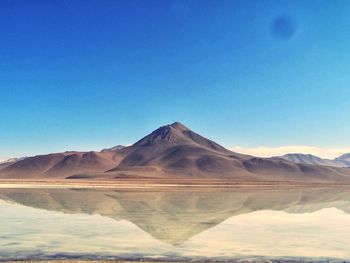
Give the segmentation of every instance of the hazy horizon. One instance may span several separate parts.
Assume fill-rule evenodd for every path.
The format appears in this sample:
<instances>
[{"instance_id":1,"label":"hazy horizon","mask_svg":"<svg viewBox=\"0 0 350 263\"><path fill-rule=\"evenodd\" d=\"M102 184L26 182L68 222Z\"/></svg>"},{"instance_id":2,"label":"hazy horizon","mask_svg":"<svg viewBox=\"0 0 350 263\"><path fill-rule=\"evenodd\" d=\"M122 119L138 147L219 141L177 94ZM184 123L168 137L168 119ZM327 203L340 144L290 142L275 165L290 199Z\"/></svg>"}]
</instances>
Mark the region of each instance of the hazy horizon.
<instances>
[{"instance_id":1,"label":"hazy horizon","mask_svg":"<svg viewBox=\"0 0 350 263\"><path fill-rule=\"evenodd\" d=\"M323 158L329 159L333 159L340 156L344 154L350 153L350 148L323 148L314 146L306 145L288 145L272 147L266 146L246 147L235 145L237 146L232 146L222 145L226 148L235 152L246 154L259 157L268 157L281 156L287 154L311 154ZM0 158L0 162L2 162L12 158L26 157L44 154L60 152L71 151L100 151L118 145L127 146L131 145L141 138L137 138L131 143L116 143L112 145L108 145L92 148L68 148L60 148L50 152L39 152L25 153L14 156Z\"/></svg>"}]
</instances>

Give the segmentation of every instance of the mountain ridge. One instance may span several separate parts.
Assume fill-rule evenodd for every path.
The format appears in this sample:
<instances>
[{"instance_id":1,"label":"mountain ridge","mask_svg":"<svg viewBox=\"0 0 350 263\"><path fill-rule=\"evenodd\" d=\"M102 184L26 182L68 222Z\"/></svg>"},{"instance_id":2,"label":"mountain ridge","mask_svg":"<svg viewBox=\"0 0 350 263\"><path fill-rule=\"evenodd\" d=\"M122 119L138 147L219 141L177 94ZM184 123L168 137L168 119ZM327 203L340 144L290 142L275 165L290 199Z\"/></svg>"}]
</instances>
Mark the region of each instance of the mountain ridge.
<instances>
[{"instance_id":1,"label":"mountain ridge","mask_svg":"<svg viewBox=\"0 0 350 263\"><path fill-rule=\"evenodd\" d=\"M231 180L239 182L248 181L275 181L328 182L350 182L350 169L320 165L293 162L282 158L261 158L233 152L214 142L194 132L180 122L176 122L171 124L160 127L130 146L106 149L101 151L79 152L74 151L29 157L0 168L0 178L26 179L41 178L48 179L52 178L71 179L98 179L119 180L132 177L137 178L182 178L193 179L197 178Z\"/></svg>"},{"instance_id":2,"label":"mountain ridge","mask_svg":"<svg viewBox=\"0 0 350 263\"><path fill-rule=\"evenodd\" d=\"M350 167L350 154L344 154L334 159L327 159L321 158L315 155L310 154L294 153L291 153L276 157L274 158L281 158L295 163L306 164L322 165L326 166L341 167Z\"/></svg>"}]
</instances>

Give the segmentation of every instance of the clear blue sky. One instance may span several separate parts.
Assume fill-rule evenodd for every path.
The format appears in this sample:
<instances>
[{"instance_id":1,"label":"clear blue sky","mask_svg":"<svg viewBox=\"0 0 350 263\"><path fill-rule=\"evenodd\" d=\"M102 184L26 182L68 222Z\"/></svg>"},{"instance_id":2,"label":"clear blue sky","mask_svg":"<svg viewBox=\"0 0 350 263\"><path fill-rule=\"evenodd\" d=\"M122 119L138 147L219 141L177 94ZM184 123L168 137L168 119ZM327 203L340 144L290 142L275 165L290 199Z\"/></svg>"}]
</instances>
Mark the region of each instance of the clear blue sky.
<instances>
[{"instance_id":1,"label":"clear blue sky","mask_svg":"<svg viewBox=\"0 0 350 263\"><path fill-rule=\"evenodd\" d=\"M298 144L325 147L350 147L350 0L311 1L217 0L210 1L134 0L56 0L0 0L0 158L68 150L94 150L118 144L130 144L159 126L179 120L194 130L228 147L238 145L253 147L259 145L277 146Z\"/></svg>"}]
</instances>

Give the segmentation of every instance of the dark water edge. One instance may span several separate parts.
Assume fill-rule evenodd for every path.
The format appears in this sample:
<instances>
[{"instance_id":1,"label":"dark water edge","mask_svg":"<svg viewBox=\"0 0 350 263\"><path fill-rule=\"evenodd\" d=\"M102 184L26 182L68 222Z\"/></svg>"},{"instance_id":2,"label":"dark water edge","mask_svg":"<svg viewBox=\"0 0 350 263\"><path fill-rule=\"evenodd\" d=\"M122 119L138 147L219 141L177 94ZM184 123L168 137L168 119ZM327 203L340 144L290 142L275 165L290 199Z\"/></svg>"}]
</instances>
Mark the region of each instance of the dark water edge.
<instances>
[{"instance_id":1,"label":"dark water edge","mask_svg":"<svg viewBox=\"0 0 350 263\"><path fill-rule=\"evenodd\" d=\"M32 255L22 256L17 252L15 256L7 257L0 256L0 262L19 263L30 262L41 263L48 263L52 262L56 263L79 262L87 262L91 263L104 262L137 262L152 263L171 262L175 263L188 262L194 263L198 262L219 263L225 263L229 262L236 263L252 263L256 262L263 263L332 263L350 263L350 259L322 258L287 257L269 257L259 256L237 257L215 257L211 258L201 257L186 257L168 256L157 258L138 256L110 256L67 254L43 255L39 253L33 253Z\"/></svg>"}]
</instances>

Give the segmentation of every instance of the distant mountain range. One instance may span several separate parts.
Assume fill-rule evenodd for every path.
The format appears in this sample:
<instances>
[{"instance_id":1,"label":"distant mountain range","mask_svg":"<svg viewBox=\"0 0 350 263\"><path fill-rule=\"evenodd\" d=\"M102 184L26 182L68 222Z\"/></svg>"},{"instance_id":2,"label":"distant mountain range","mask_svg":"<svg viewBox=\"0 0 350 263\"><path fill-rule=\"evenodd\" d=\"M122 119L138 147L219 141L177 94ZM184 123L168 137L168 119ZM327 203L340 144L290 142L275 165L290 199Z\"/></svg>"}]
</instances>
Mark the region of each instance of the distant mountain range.
<instances>
[{"instance_id":1,"label":"distant mountain range","mask_svg":"<svg viewBox=\"0 0 350 263\"><path fill-rule=\"evenodd\" d=\"M319 165L337 167L350 167L350 154L345 154L340 156L340 157L333 159L325 159L309 154L302 154L298 153L300 154L287 154L276 158L282 158L289 161L296 163L302 164L306 164Z\"/></svg>"},{"instance_id":2,"label":"distant mountain range","mask_svg":"<svg viewBox=\"0 0 350 263\"><path fill-rule=\"evenodd\" d=\"M125 146L121 145L119 145L109 148L104 149L100 152L103 152L114 151L123 149Z\"/></svg>"},{"instance_id":3,"label":"distant mountain range","mask_svg":"<svg viewBox=\"0 0 350 263\"><path fill-rule=\"evenodd\" d=\"M98 152L78 152L74 151L35 156L4 164L0 166L0 178L25 179L56 178L79 179L105 179L112 180L124 178L182 178L191 179L200 178L205 179L228 180L240 182L257 181L279 181L320 182L350 182L350 169L329 165L327 161L320 163L310 163L313 158L309 157L309 163L303 163L298 158L286 157L260 158L233 152L208 139L192 131L181 123L176 122L170 125L166 125L157 129L134 144L126 147L118 146ZM342 156L340 160L347 161L350 156Z\"/></svg>"},{"instance_id":4,"label":"distant mountain range","mask_svg":"<svg viewBox=\"0 0 350 263\"><path fill-rule=\"evenodd\" d=\"M17 157L19 158L15 157L17 158L12 158L2 161L0 161L0 169L4 167L14 163L21 160L25 159L27 157Z\"/></svg>"}]
</instances>

